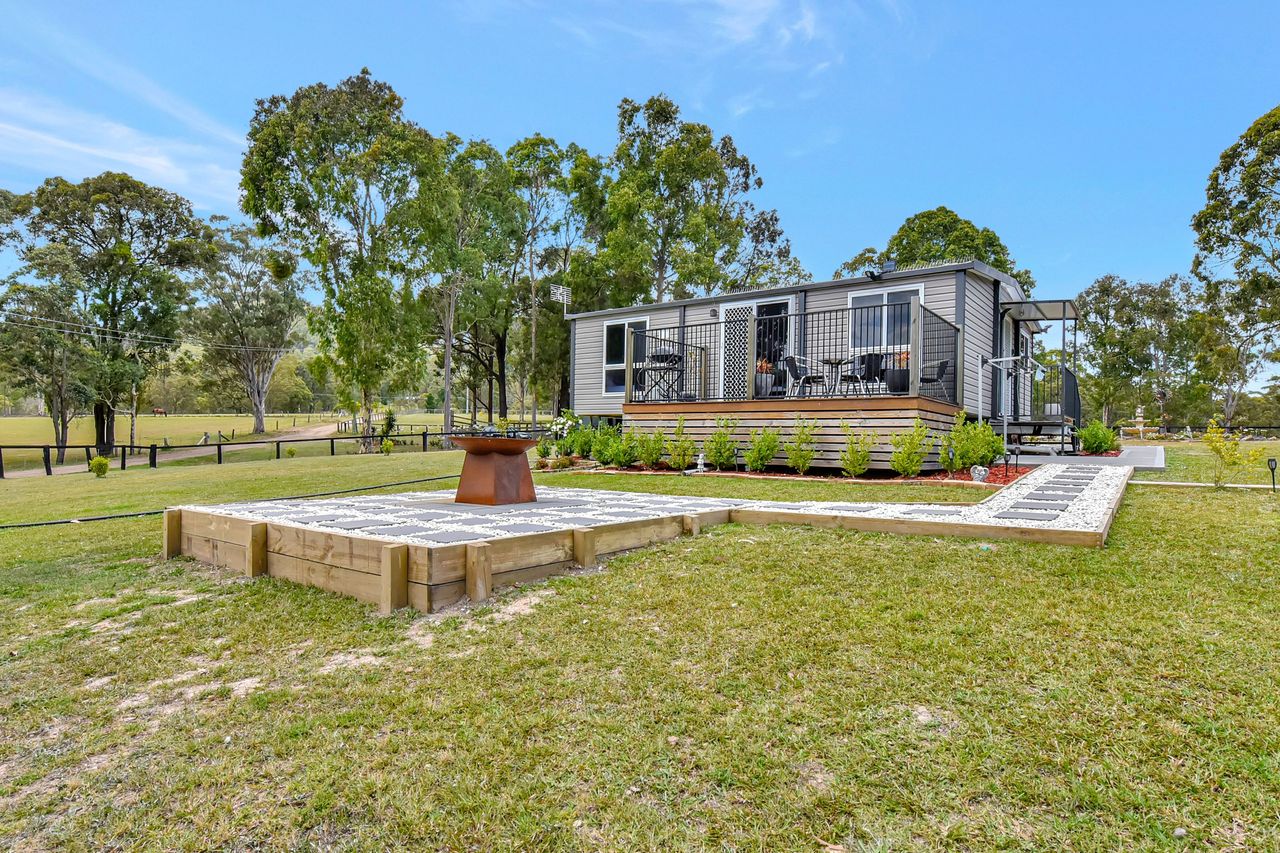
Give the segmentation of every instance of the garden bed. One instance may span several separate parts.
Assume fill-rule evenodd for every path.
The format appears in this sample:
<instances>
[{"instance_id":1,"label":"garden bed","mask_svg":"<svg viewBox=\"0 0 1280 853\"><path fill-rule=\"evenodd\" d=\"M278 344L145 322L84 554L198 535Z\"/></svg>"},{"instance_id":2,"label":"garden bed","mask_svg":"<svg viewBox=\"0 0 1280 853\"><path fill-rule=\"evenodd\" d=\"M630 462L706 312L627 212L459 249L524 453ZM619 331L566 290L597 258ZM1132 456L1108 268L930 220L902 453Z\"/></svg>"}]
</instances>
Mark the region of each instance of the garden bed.
<instances>
[{"instance_id":1,"label":"garden bed","mask_svg":"<svg viewBox=\"0 0 1280 853\"><path fill-rule=\"evenodd\" d=\"M1025 466L1011 467L1006 477L1003 466L993 467L986 482L974 482L967 471L948 476L945 471L905 478L884 471L870 471L865 474L852 478L839 473L802 475L780 471L751 472L747 471L708 469L695 475L699 477L711 477L812 482L843 482L874 485L903 485L922 484L935 485L941 482L951 485L996 489L1013 482L1035 469ZM580 471L603 474L694 476L683 471L675 471L668 468L656 469L647 469L635 467L621 468L614 466L597 466L590 468L576 466L566 469L560 469L555 473L571 473Z\"/></svg>"}]
</instances>

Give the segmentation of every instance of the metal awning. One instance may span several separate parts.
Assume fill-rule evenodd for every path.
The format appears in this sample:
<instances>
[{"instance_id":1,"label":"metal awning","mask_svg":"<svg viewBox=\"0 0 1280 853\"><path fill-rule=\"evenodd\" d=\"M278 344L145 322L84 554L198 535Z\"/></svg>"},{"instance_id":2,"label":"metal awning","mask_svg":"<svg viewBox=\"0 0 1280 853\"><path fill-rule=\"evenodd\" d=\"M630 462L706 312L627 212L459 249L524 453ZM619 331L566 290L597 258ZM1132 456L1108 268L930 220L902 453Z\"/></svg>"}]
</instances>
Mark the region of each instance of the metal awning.
<instances>
[{"instance_id":1,"label":"metal awning","mask_svg":"<svg viewBox=\"0 0 1280 853\"><path fill-rule=\"evenodd\" d=\"M1005 302L1001 303L1001 312L1015 320L1025 322L1045 322L1049 321L1078 320L1078 313L1075 303L1071 300L1037 300L1033 301Z\"/></svg>"}]
</instances>

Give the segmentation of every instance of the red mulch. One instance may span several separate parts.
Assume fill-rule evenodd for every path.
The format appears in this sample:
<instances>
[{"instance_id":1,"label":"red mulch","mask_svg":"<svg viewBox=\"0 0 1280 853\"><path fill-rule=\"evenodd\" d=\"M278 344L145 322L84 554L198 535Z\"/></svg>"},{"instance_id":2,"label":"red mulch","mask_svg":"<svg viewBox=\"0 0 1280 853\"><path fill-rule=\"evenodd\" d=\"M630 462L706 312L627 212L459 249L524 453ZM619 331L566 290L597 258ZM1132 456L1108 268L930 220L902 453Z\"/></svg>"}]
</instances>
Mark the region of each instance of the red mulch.
<instances>
[{"instance_id":1,"label":"red mulch","mask_svg":"<svg viewBox=\"0 0 1280 853\"><path fill-rule=\"evenodd\" d=\"M1009 466L1007 475L1004 464L996 464L990 468L986 483L1003 486L1013 482L1035 469L1028 466ZM968 470L963 470L949 476L946 472L938 472L917 477L918 480L937 481L973 481Z\"/></svg>"},{"instance_id":2,"label":"red mulch","mask_svg":"<svg viewBox=\"0 0 1280 853\"><path fill-rule=\"evenodd\" d=\"M1123 451L1119 450L1113 450L1100 453L1087 453L1082 451L1079 455L1083 456L1106 457L1119 457Z\"/></svg>"}]
</instances>

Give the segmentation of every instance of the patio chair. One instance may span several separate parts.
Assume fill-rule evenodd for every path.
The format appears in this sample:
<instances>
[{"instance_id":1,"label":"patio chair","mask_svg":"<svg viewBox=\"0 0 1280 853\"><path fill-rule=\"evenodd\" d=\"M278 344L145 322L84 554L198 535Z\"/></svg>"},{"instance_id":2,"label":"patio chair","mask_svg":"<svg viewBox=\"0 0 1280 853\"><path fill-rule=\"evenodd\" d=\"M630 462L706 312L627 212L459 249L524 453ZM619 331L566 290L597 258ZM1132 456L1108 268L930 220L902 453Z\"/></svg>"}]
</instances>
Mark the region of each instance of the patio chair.
<instances>
[{"instance_id":1,"label":"patio chair","mask_svg":"<svg viewBox=\"0 0 1280 853\"><path fill-rule=\"evenodd\" d=\"M787 396L806 396L810 394L815 386L820 390L825 387L826 377L824 372L813 365L807 358L791 355L782 358L782 362L792 382Z\"/></svg>"},{"instance_id":2,"label":"patio chair","mask_svg":"<svg viewBox=\"0 0 1280 853\"><path fill-rule=\"evenodd\" d=\"M952 402L951 390L946 380L951 362L948 358L937 361L925 363L921 369L920 381L921 393L926 392L931 389L942 394L943 399L948 402Z\"/></svg>"},{"instance_id":3,"label":"patio chair","mask_svg":"<svg viewBox=\"0 0 1280 853\"><path fill-rule=\"evenodd\" d=\"M839 380L841 386L850 388L863 394L868 394L870 385L881 382L883 378L883 354L873 352L854 356L848 363L851 369L841 373Z\"/></svg>"}]
</instances>

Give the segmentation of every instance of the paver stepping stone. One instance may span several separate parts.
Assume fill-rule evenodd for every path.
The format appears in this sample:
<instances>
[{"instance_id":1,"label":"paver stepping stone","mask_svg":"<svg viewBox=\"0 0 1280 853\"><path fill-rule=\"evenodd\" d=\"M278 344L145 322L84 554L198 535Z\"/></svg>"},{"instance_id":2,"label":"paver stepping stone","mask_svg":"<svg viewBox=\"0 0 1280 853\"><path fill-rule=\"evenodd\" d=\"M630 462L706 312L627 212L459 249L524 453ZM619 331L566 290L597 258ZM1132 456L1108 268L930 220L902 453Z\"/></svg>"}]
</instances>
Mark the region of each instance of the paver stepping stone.
<instances>
[{"instance_id":1,"label":"paver stepping stone","mask_svg":"<svg viewBox=\"0 0 1280 853\"><path fill-rule=\"evenodd\" d=\"M822 507L823 509L838 512L865 512L870 510L874 507L864 504L830 504Z\"/></svg>"},{"instance_id":2,"label":"paver stepping stone","mask_svg":"<svg viewBox=\"0 0 1280 853\"><path fill-rule=\"evenodd\" d=\"M609 523L619 519L609 518L597 518L582 516L567 516L559 518L547 518L546 521L564 527L587 527Z\"/></svg>"},{"instance_id":3,"label":"paver stepping stone","mask_svg":"<svg viewBox=\"0 0 1280 853\"><path fill-rule=\"evenodd\" d=\"M949 516L959 514L963 510L951 508L914 508L907 511L913 514L931 515L938 516Z\"/></svg>"},{"instance_id":4,"label":"paver stepping stone","mask_svg":"<svg viewBox=\"0 0 1280 853\"><path fill-rule=\"evenodd\" d=\"M294 518L292 520L299 523L315 524L324 523L347 517L345 514L319 514L317 515L301 515Z\"/></svg>"},{"instance_id":5,"label":"paver stepping stone","mask_svg":"<svg viewBox=\"0 0 1280 853\"><path fill-rule=\"evenodd\" d=\"M1050 521L1055 520L1060 514L1056 512L1007 511L995 514L994 518L1002 519L1023 520Z\"/></svg>"},{"instance_id":6,"label":"paver stepping stone","mask_svg":"<svg viewBox=\"0 0 1280 853\"><path fill-rule=\"evenodd\" d=\"M379 527L366 529L362 532L377 535L406 536L411 536L421 534L429 534L433 531L438 531L438 528L429 527L420 525L405 524Z\"/></svg>"},{"instance_id":7,"label":"paver stepping stone","mask_svg":"<svg viewBox=\"0 0 1280 853\"><path fill-rule=\"evenodd\" d=\"M1022 501L1011 504L1011 509L1019 510L1024 509L1048 511L1064 511L1069 508L1070 503L1060 502L1034 501Z\"/></svg>"},{"instance_id":8,"label":"paver stepping stone","mask_svg":"<svg viewBox=\"0 0 1280 853\"><path fill-rule=\"evenodd\" d=\"M422 538L429 541L439 543L450 543L479 540L485 538L485 534L474 531L433 531L423 535Z\"/></svg>"},{"instance_id":9,"label":"paver stepping stone","mask_svg":"<svg viewBox=\"0 0 1280 853\"><path fill-rule=\"evenodd\" d=\"M1052 489L1060 492L1074 494L1080 494L1084 492L1086 488L1079 486L1054 483L1048 483L1043 486L1047 489Z\"/></svg>"},{"instance_id":10,"label":"paver stepping stone","mask_svg":"<svg viewBox=\"0 0 1280 853\"><path fill-rule=\"evenodd\" d=\"M554 526L545 524L522 522L496 525L495 529L504 531L510 533L529 533L549 531L557 529Z\"/></svg>"},{"instance_id":11,"label":"paver stepping stone","mask_svg":"<svg viewBox=\"0 0 1280 853\"><path fill-rule=\"evenodd\" d=\"M326 522L324 526L346 530L358 530L366 528L374 527L387 524L385 519L366 518L360 519Z\"/></svg>"},{"instance_id":12,"label":"paver stepping stone","mask_svg":"<svg viewBox=\"0 0 1280 853\"><path fill-rule=\"evenodd\" d=\"M1037 499L1062 500L1064 499L1071 500L1079 496L1078 493L1066 492L1049 489L1044 489L1031 492L1023 497Z\"/></svg>"}]
</instances>

